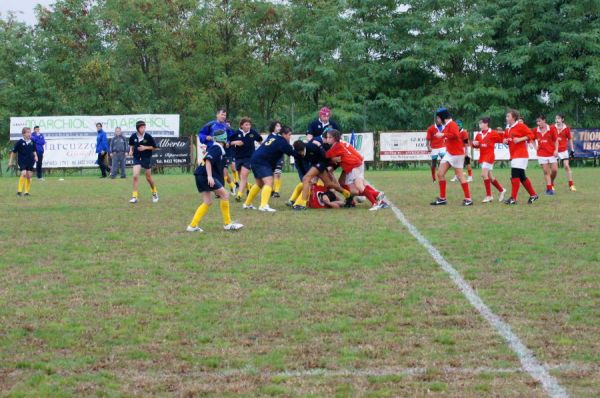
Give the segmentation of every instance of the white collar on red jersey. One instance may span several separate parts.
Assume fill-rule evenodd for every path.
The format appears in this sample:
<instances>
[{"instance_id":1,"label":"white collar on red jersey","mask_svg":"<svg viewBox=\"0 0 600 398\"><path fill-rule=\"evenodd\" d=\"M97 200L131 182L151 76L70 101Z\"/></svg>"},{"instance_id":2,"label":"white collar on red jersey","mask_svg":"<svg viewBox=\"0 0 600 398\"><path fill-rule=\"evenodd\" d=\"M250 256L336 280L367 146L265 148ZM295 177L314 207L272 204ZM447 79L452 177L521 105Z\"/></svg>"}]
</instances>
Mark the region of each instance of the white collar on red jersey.
<instances>
[{"instance_id":1,"label":"white collar on red jersey","mask_svg":"<svg viewBox=\"0 0 600 398\"><path fill-rule=\"evenodd\" d=\"M449 118L447 123L443 125L444 128L450 123L454 120L451 118Z\"/></svg>"}]
</instances>

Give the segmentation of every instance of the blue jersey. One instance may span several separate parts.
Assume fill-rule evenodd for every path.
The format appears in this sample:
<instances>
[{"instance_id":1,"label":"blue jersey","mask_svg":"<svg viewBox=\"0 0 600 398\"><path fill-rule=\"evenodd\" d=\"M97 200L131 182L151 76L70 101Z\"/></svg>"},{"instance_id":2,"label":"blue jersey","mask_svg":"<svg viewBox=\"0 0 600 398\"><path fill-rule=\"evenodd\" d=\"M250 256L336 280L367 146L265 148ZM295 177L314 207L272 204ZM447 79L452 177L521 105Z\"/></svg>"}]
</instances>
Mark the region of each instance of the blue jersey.
<instances>
[{"instance_id":1,"label":"blue jersey","mask_svg":"<svg viewBox=\"0 0 600 398\"><path fill-rule=\"evenodd\" d=\"M224 122L220 122L215 120L206 124L202 127L198 133L198 135L200 142L208 147L212 146L214 142L213 140L208 140L205 138L209 136L214 138L214 132L220 130L228 132L231 131L230 127Z\"/></svg>"},{"instance_id":2,"label":"blue jersey","mask_svg":"<svg viewBox=\"0 0 600 398\"><path fill-rule=\"evenodd\" d=\"M278 134L271 133L262 144L254 153L251 158L251 164L269 165L274 170L278 162L284 154L291 156L297 155L293 148L285 138Z\"/></svg>"},{"instance_id":3,"label":"blue jersey","mask_svg":"<svg viewBox=\"0 0 600 398\"><path fill-rule=\"evenodd\" d=\"M12 150L12 152L17 154L18 165L23 166L32 165L35 161L36 145L33 140L27 141L21 139L17 141Z\"/></svg>"},{"instance_id":4,"label":"blue jersey","mask_svg":"<svg viewBox=\"0 0 600 398\"><path fill-rule=\"evenodd\" d=\"M224 181L223 172L225 165L225 152L224 148L220 145L216 144L216 145L209 146L205 155L203 163L196 168L194 172L195 175L198 176L208 177L206 166L206 161L210 161L211 165L211 176L216 180L223 184Z\"/></svg>"},{"instance_id":5,"label":"blue jersey","mask_svg":"<svg viewBox=\"0 0 600 398\"><path fill-rule=\"evenodd\" d=\"M240 129L232 135L229 141L242 141L244 145L232 147L234 155L236 159L247 159L251 158L255 151L255 142L260 143L263 141L262 136L256 131L252 129L246 134Z\"/></svg>"},{"instance_id":6,"label":"blue jersey","mask_svg":"<svg viewBox=\"0 0 600 398\"><path fill-rule=\"evenodd\" d=\"M331 120L326 124L322 123L319 118L310 123L307 130L307 134L311 134L314 138L320 137L325 131L329 130L334 129L339 131L340 129L338 125L335 121Z\"/></svg>"}]
</instances>

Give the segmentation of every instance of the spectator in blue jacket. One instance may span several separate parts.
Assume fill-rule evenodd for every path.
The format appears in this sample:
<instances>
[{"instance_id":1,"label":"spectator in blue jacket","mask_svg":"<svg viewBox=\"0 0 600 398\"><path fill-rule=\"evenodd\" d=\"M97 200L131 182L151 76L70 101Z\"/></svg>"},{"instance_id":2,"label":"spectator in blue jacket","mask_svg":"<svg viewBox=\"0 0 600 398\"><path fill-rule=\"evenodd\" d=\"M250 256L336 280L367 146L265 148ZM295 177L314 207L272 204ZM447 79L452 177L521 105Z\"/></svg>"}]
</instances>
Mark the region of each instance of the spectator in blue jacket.
<instances>
[{"instance_id":1,"label":"spectator in blue jacket","mask_svg":"<svg viewBox=\"0 0 600 398\"><path fill-rule=\"evenodd\" d=\"M220 108L216 114L216 119L205 124L200 130L198 134L199 139L200 143L206 145L206 149L212 146L214 142L214 131L224 131L230 134L231 128L227 124L227 112L224 108Z\"/></svg>"},{"instance_id":2,"label":"spectator in blue jacket","mask_svg":"<svg viewBox=\"0 0 600 398\"><path fill-rule=\"evenodd\" d=\"M45 149L46 141L44 135L40 131L40 126L35 126L31 139L36 145L36 149L37 157L36 166L37 180L43 180L43 172L42 168L43 156Z\"/></svg>"},{"instance_id":3,"label":"spectator in blue jacket","mask_svg":"<svg viewBox=\"0 0 600 398\"><path fill-rule=\"evenodd\" d=\"M107 165L107 156L109 152L109 146L107 136L102 127L102 123L96 123L97 133L96 152L98 156L97 162L100 168L102 174L101 178L107 178L107 171L110 171L110 169Z\"/></svg>"}]
</instances>

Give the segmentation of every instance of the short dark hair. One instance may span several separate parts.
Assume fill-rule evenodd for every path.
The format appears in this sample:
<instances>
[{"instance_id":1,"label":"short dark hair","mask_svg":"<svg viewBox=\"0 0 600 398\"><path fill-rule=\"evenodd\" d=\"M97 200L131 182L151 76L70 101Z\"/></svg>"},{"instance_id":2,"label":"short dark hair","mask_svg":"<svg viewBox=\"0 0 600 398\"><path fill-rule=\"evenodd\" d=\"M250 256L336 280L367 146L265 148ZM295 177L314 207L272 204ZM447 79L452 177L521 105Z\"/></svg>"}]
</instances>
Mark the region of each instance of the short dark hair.
<instances>
[{"instance_id":1,"label":"short dark hair","mask_svg":"<svg viewBox=\"0 0 600 398\"><path fill-rule=\"evenodd\" d=\"M306 146L304 142L300 140L298 140L293 143L293 147L296 152L299 152L304 151Z\"/></svg>"},{"instance_id":2,"label":"short dark hair","mask_svg":"<svg viewBox=\"0 0 600 398\"><path fill-rule=\"evenodd\" d=\"M38 126L34 126L34 130L35 129L41 128Z\"/></svg>"},{"instance_id":3,"label":"short dark hair","mask_svg":"<svg viewBox=\"0 0 600 398\"><path fill-rule=\"evenodd\" d=\"M240 128L243 124L248 123L252 124L252 122L251 118L247 117L242 117L240 121Z\"/></svg>"},{"instance_id":4,"label":"short dark hair","mask_svg":"<svg viewBox=\"0 0 600 398\"><path fill-rule=\"evenodd\" d=\"M488 125L490 124L491 120L489 117L484 117L480 119L480 121Z\"/></svg>"},{"instance_id":5,"label":"short dark hair","mask_svg":"<svg viewBox=\"0 0 600 398\"><path fill-rule=\"evenodd\" d=\"M515 120L517 120L521 117L520 116L519 112L515 109L510 109L506 112L511 114Z\"/></svg>"},{"instance_id":6,"label":"short dark hair","mask_svg":"<svg viewBox=\"0 0 600 398\"><path fill-rule=\"evenodd\" d=\"M340 141L342 137L342 133L339 131L335 129L329 129L331 130L327 130L326 133L327 135L332 137L336 142Z\"/></svg>"},{"instance_id":7,"label":"short dark hair","mask_svg":"<svg viewBox=\"0 0 600 398\"><path fill-rule=\"evenodd\" d=\"M546 121L546 116L543 114L539 114L536 119L542 120Z\"/></svg>"},{"instance_id":8,"label":"short dark hair","mask_svg":"<svg viewBox=\"0 0 600 398\"><path fill-rule=\"evenodd\" d=\"M96 123L96 127L100 126L101 127L102 127L102 123L98 122Z\"/></svg>"},{"instance_id":9,"label":"short dark hair","mask_svg":"<svg viewBox=\"0 0 600 398\"><path fill-rule=\"evenodd\" d=\"M287 126L282 126L282 128L280 134L291 134L293 132L291 127Z\"/></svg>"},{"instance_id":10,"label":"short dark hair","mask_svg":"<svg viewBox=\"0 0 600 398\"><path fill-rule=\"evenodd\" d=\"M225 107L219 107L217 110L216 114L223 113L227 113L227 111Z\"/></svg>"},{"instance_id":11,"label":"short dark hair","mask_svg":"<svg viewBox=\"0 0 600 398\"><path fill-rule=\"evenodd\" d=\"M565 120L565 117L563 113L557 113L556 116L561 118L561 119Z\"/></svg>"},{"instance_id":12,"label":"short dark hair","mask_svg":"<svg viewBox=\"0 0 600 398\"><path fill-rule=\"evenodd\" d=\"M277 125L278 123L281 127L282 125L282 123L280 121L276 120L274 121L272 121L269 126L269 132L272 133L275 131Z\"/></svg>"}]
</instances>

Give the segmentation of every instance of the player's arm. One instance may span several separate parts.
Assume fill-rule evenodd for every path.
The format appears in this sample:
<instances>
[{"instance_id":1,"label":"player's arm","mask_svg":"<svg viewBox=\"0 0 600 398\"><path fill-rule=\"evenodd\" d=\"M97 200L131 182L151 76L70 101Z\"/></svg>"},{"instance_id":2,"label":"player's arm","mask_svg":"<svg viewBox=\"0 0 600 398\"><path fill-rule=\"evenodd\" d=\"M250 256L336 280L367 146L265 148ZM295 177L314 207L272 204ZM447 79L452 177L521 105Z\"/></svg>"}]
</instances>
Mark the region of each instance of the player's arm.
<instances>
[{"instance_id":1,"label":"player's arm","mask_svg":"<svg viewBox=\"0 0 600 398\"><path fill-rule=\"evenodd\" d=\"M209 186L212 187L213 187L215 183L214 179L212 175L212 165L211 161L212 157L206 157L205 160L205 166L207 174L207 178Z\"/></svg>"},{"instance_id":2,"label":"player's arm","mask_svg":"<svg viewBox=\"0 0 600 398\"><path fill-rule=\"evenodd\" d=\"M138 148L139 151L153 151L159 149L153 137L151 137L149 144L151 145L140 145Z\"/></svg>"},{"instance_id":3,"label":"player's arm","mask_svg":"<svg viewBox=\"0 0 600 398\"><path fill-rule=\"evenodd\" d=\"M13 161L15 154L14 148L13 151L11 151L9 156L8 167L12 167L13 165Z\"/></svg>"},{"instance_id":4,"label":"player's arm","mask_svg":"<svg viewBox=\"0 0 600 398\"><path fill-rule=\"evenodd\" d=\"M128 154L130 157L133 156L133 151L135 144L133 137L132 135L129 140L129 152Z\"/></svg>"},{"instance_id":5,"label":"player's arm","mask_svg":"<svg viewBox=\"0 0 600 398\"><path fill-rule=\"evenodd\" d=\"M203 144L207 144L209 142L207 141L212 141L212 136L210 136L211 123L209 123L204 126L201 129L198 134L200 142Z\"/></svg>"}]
</instances>

